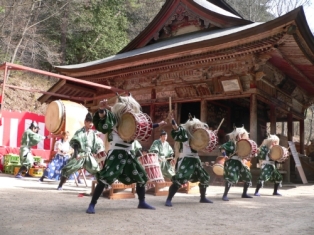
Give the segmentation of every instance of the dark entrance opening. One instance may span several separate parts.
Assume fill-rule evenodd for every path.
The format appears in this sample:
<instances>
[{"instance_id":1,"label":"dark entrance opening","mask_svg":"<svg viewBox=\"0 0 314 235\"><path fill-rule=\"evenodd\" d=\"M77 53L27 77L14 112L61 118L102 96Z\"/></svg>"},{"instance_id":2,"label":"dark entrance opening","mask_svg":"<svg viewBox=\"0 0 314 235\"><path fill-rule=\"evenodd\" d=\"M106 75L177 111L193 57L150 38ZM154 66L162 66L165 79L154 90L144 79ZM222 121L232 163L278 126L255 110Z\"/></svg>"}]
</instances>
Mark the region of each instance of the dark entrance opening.
<instances>
[{"instance_id":1,"label":"dark entrance opening","mask_svg":"<svg viewBox=\"0 0 314 235\"><path fill-rule=\"evenodd\" d=\"M182 103L181 106L180 119L180 123L185 123L188 119L189 112L194 118L194 116L199 119L200 119L200 102L190 102L188 103Z\"/></svg>"}]
</instances>

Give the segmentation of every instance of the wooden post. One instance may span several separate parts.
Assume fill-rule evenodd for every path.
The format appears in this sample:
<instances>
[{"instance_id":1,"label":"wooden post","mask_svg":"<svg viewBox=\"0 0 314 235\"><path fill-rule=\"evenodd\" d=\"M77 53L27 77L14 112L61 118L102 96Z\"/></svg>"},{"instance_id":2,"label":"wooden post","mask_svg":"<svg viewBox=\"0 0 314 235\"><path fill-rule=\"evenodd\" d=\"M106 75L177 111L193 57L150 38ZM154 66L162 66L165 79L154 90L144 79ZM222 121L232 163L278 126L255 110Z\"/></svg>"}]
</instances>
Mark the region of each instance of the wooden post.
<instances>
[{"instance_id":1,"label":"wooden post","mask_svg":"<svg viewBox=\"0 0 314 235\"><path fill-rule=\"evenodd\" d=\"M293 118L291 113L289 112L287 115L288 122L287 123L287 127L288 131L287 133L288 141L293 141Z\"/></svg>"},{"instance_id":2,"label":"wooden post","mask_svg":"<svg viewBox=\"0 0 314 235\"><path fill-rule=\"evenodd\" d=\"M200 103L201 107L200 120L203 122L207 123L207 101L205 100L201 100L201 105Z\"/></svg>"},{"instance_id":3,"label":"wooden post","mask_svg":"<svg viewBox=\"0 0 314 235\"><path fill-rule=\"evenodd\" d=\"M304 140L305 142L304 133L304 119L299 121L300 125L299 124L300 128L300 153L303 154L304 154Z\"/></svg>"},{"instance_id":4,"label":"wooden post","mask_svg":"<svg viewBox=\"0 0 314 235\"><path fill-rule=\"evenodd\" d=\"M270 134L277 134L276 131L276 110L274 106L272 104L270 107Z\"/></svg>"},{"instance_id":5,"label":"wooden post","mask_svg":"<svg viewBox=\"0 0 314 235\"><path fill-rule=\"evenodd\" d=\"M257 141L257 101L256 94L252 94L250 98L250 128L249 133L250 131L250 139Z\"/></svg>"}]
</instances>

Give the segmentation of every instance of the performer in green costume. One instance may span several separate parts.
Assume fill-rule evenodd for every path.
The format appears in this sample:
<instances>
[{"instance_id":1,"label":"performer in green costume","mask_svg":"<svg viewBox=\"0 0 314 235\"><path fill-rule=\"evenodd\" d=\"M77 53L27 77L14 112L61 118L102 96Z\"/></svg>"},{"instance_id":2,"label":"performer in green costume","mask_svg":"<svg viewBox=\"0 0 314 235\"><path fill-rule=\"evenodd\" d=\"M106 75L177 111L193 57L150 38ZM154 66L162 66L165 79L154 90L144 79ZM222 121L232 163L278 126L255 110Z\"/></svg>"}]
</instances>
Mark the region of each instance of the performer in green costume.
<instances>
[{"instance_id":1,"label":"performer in green costume","mask_svg":"<svg viewBox=\"0 0 314 235\"><path fill-rule=\"evenodd\" d=\"M35 121L30 124L29 128L25 131L22 137L19 155L20 155L20 161L22 166L20 167L19 171L15 177L18 178L23 178L21 174L25 171L28 172L30 167L32 167L34 160L33 156L31 152L31 147L36 145L41 141L45 139L50 138L50 136L43 136L39 134L38 135L39 127L38 125Z\"/></svg>"},{"instance_id":2,"label":"performer in green costume","mask_svg":"<svg viewBox=\"0 0 314 235\"><path fill-rule=\"evenodd\" d=\"M178 126L172 117L172 128L171 134L174 140L180 143L180 150L179 148L180 155L177 168L176 174L172 178L173 184L169 187L169 191L168 196L166 200L165 206L172 207L172 199L180 187L185 184L189 181L194 182L199 182L200 198L200 203L212 203L212 201L206 198L206 190L209 185L209 181L210 177L208 173L204 169L201 163L201 161L196 150L192 149L190 145L190 140L192 137L193 130L200 127L203 128L208 128L208 125L195 118L191 118L184 124Z\"/></svg>"},{"instance_id":3,"label":"performer in green costume","mask_svg":"<svg viewBox=\"0 0 314 235\"><path fill-rule=\"evenodd\" d=\"M126 112L132 112L135 114L141 114L141 108L138 102L130 95L126 97L119 96L118 102L114 106L109 107L106 100L100 102L99 110L94 114L93 121L97 130L105 134L108 134L108 140L110 143L110 147L105 164L102 170L96 174L98 182L86 213L92 214L96 213L94 208L100 196L105 188L107 188L117 180L122 183L128 185L136 182L136 190L139 200L138 209L156 209L145 202L145 186L148 179L146 172L135 156L134 148L136 148L133 144L134 140L130 141L126 141L122 140L118 132L118 128L122 115ZM165 123L163 122L157 124L153 124L153 128Z\"/></svg>"},{"instance_id":4,"label":"performer in green costume","mask_svg":"<svg viewBox=\"0 0 314 235\"><path fill-rule=\"evenodd\" d=\"M233 132L229 133L229 141L219 147L219 148L222 153L222 155L229 159L225 161L224 166L224 178L226 182L225 185L225 190L222 199L224 201L229 201L227 195L229 190L231 186L239 181L243 181L244 183L242 198L253 198L247 194L248 187L251 186L252 175L248 167L243 164L242 158L236 156L236 142L242 139L249 139L249 133L242 127L240 128L235 128Z\"/></svg>"},{"instance_id":5,"label":"performer in green costume","mask_svg":"<svg viewBox=\"0 0 314 235\"><path fill-rule=\"evenodd\" d=\"M270 149L275 145L279 145L279 138L275 135L269 135L267 139L265 139L259 149L258 148L259 152L257 156L261 163L261 172L258 181L255 193L254 195L256 196L260 196L259 191L262 186L263 188L264 182L269 181L274 182L274 188L273 195L277 196L281 196L281 194L277 191L282 182L282 176L279 172L275 165L275 161L271 161L269 157Z\"/></svg>"},{"instance_id":6,"label":"performer in green costume","mask_svg":"<svg viewBox=\"0 0 314 235\"><path fill-rule=\"evenodd\" d=\"M62 191L62 186L66 181L69 176L77 171L82 168L86 169L92 176L100 169L97 161L93 155L96 154L104 148L100 141L97 140L96 132L90 128L94 127L93 126L93 116L89 113L85 116L84 127L76 131L70 141L70 146L75 150L71 158L66 165L62 168L61 179L57 189Z\"/></svg>"},{"instance_id":7,"label":"performer in green costume","mask_svg":"<svg viewBox=\"0 0 314 235\"><path fill-rule=\"evenodd\" d=\"M164 178L166 178L171 179L175 174L174 168L172 166L170 162L173 158L174 151L170 145L167 141L167 133L163 130L160 135L159 139L154 141L151 146L149 150L150 153L154 153L158 154L158 157L161 170L162 173Z\"/></svg>"}]
</instances>

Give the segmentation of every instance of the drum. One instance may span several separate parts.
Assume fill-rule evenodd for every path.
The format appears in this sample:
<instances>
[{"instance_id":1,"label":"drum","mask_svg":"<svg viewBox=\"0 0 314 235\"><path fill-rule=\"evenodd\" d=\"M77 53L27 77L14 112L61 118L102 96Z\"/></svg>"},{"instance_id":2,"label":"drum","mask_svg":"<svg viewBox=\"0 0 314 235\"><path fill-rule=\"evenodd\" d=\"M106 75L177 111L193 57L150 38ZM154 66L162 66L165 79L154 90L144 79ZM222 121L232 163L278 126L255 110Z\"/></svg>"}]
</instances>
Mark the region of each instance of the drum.
<instances>
[{"instance_id":1,"label":"drum","mask_svg":"<svg viewBox=\"0 0 314 235\"><path fill-rule=\"evenodd\" d=\"M193 132L193 136L191 139L190 144L191 148L197 151L201 150L205 150L208 152L209 152L213 151L216 147L218 143L218 139L217 132L215 131L208 130L204 128L196 128Z\"/></svg>"},{"instance_id":2,"label":"drum","mask_svg":"<svg viewBox=\"0 0 314 235\"><path fill-rule=\"evenodd\" d=\"M102 152L97 153L95 157L95 159L99 165L100 169L101 171L103 167L106 159L107 157L107 155L105 151L100 151Z\"/></svg>"},{"instance_id":3,"label":"drum","mask_svg":"<svg viewBox=\"0 0 314 235\"><path fill-rule=\"evenodd\" d=\"M143 113L137 113L127 112L123 114L119 123L118 129L118 133L121 138L125 141L131 141L136 139L140 141L147 141L150 136L151 136L152 132L152 123L151 119L147 114Z\"/></svg>"},{"instance_id":4,"label":"drum","mask_svg":"<svg viewBox=\"0 0 314 235\"><path fill-rule=\"evenodd\" d=\"M148 153L139 158L139 160L144 167L146 172L149 179L146 186L147 186L147 189L154 187L154 182L165 182L161 171L158 159L158 155L154 153Z\"/></svg>"},{"instance_id":5,"label":"drum","mask_svg":"<svg viewBox=\"0 0 314 235\"><path fill-rule=\"evenodd\" d=\"M218 156L215 161L215 164L213 165L213 169L212 167L214 173L219 176L223 176L224 170L224 165L226 158L223 156Z\"/></svg>"},{"instance_id":6,"label":"drum","mask_svg":"<svg viewBox=\"0 0 314 235\"><path fill-rule=\"evenodd\" d=\"M76 131L84 126L84 122L86 115L88 112L87 108L80 104L71 101L59 100L55 100L49 104L46 110L45 119L45 124L48 131L52 133L57 135L64 131L69 131L71 137Z\"/></svg>"},{"instance_id":7,"label":"drum","mask_svg":"<svg viewBox=\"0 0 314 235\"><path fill-rule=\"evenodd\" d=\"M237 152L237 156L244 159L246 158L250 158L254 157L257 153L257 144L252 140L242 139L238 141L237 140L236 146Z\"/></svg>"},{"instance_id":8,"label":"drum","mask_svg":"<svg viewBox=\"0 0 314 235\"><path fill-rule=\"evenodd\" d=\"M269 156L271 160L279 162L283 162L289 157L289 153L288 149L282 146L278 145L274 145L270 150L270 152Z\"/></svg>"},{"instance_id":9,"label":"drum","mask_svg":"<svg viewBox=\"0 0 314 235\"><path fill-rule=\"evenodd\" d=\"M146 154L140 157L139 158L140 163L145 167L147 166L154 165L159 165L158 156L157 154L153 153L150 153Z\"/></svg>"}]
</instances>

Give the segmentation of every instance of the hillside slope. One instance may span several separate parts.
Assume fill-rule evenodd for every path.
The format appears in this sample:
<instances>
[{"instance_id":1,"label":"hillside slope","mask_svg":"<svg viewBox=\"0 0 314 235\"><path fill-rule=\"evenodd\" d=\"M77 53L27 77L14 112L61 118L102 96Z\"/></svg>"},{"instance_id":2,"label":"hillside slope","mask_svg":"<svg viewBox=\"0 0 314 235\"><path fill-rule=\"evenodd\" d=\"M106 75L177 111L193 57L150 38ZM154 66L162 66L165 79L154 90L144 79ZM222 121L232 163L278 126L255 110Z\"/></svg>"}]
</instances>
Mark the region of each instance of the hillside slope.
<instances>
[{"instance_id":1,"label":"hillside slope","mask_svg":"<svg viewBox=\"0 0 314 235\"><path fill-rule=\"evenodd\" d=\"M5 95L2 102L2 109L6 110L19 111L24 111L36 113L38 114L45 115L47 105L39 103L37 100L43 93L32 92L19 89L5 88ZM6 84L32 89L37 89L42 91L46 91L58 81L56 78L49 78L46 76L31 73L21 72L11 72L10 76Z\"/></svg>"}]
</instances>

